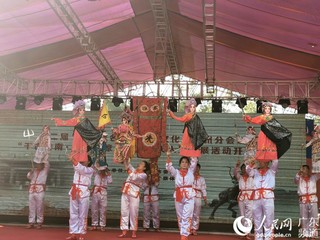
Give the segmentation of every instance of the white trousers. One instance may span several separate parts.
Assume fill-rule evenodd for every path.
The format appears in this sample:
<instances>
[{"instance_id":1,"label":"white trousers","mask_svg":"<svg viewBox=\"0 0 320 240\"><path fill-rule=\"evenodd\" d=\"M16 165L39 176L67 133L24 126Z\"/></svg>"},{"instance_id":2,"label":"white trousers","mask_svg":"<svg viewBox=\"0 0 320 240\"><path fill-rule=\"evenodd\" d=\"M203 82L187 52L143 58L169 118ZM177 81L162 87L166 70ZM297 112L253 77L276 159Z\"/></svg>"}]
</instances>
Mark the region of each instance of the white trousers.
<instances>
[{"instance_id":1,"label":"white trousers","mask_svg":"<svg viewBox=\"0 0 320 240\"><path fill-rule=\"evenodd\" d=\"M240 213L240 215L245 217L246 218L250 219L252 222L252 214L253 204L253 200L250 200L246 199L242 201L238 201L238 205ZM245 223L247 223L246 220L245 222L244 225L246 226L246 224Z\"/></svg>"},{"instance_id":2,"label":"white trousers","mask_svg":"<svg viewBox=\"0 0 320 240\"><path fill-rule=\"evenodd\" d=\"M179 202L175 201L175 205L178 223L178 224L180 231L180 235L187 236L189 236L191 231L192 219L193 212L194 208L194 198L189 199L183 198L181 202Z\"/></svg>"},{"instance_id":3,"label":"white trousers","mask_svg":"<svg viewBox=\"0 0 320 240\"><path fill-rule=\"evenodd\" d=\"M86 234L87 228L87 219L89 207L89 197L81 198L77 198L73 201L70 195L70 210L69 229L69 233L72 234Z\"/></svg>"},{"instance_id":4,"label":"white trousers","mask_svg":"<svg viewBox=\"0 0 320 240\"><path fill-rule=\"evenodd\" d=\"M44 201L45 191L38 193L29 193L29 218L28 220L30 224L36 224L34 223L42 224L44 219L43 215L44 209L44 204L43 199Z\"/></svg>"},{"instance_id":5,"label":"white trousers","mask_svg":"<svg viewBox=\"0 0 320 240\"><path fill-rule=\"evenodd\" d=\"M313 203L307 203L305 204L301 203L299 204L300 208L300 212L301 230L300 234L301 238L314 238L318 236L318 231L317 227L318 223L318 211L317 202Z\"/></svg>"},{"instance_id":6,"label":"white trousers","mask_svg":"<svg viewBox=\"0 0 320 240\"><path fill-rule=\"evenodd\" d=\"M201 206L202 202L202 198L199 198L195 197L194 200L194 206L192 222L192 229L194 230L198 230L199 228L200 218Z\"/></svg>"},{"instance_id":7,"label":"white trousers","mask_svg":"<svg viewBox=\"0 0 320 240\"><path fill-rule=\"evenodd\" d=\"M122 194L121 199L121 209L120 228L122 230L129 230L129 222L130 224L130 229L134 231L137 231L138 227L138 219L139 207L140 197L135 198L127 194Z\"/></svg>"},{"instance_id":8,"label":"white trousers","mask_svg":"<svg viewBox=\"0 0 320 240\"><path fill-rule=\"evenodd\" d=\"M255 234L255 240L268 240L273 239L273 231L272 226L273 228L274 212L274 199L261 199L257 200L253 200L253 215Z\"/></svg>"},{"instance_id":9,"label":"white trousers","mask_svg":"<svg viewBox=\"0 0 320 240\"><path fill-rule=\"evenodd\" d=\"M107 196L99 193L96 193L92 195L91 204L92 222L92 226L96 226L105 227L106 225L106 220L107 202Z\"/></svg>"},{"instance_id":10,"label":"white trousers","mask_svg":"<svg viewBox=\"0 0 320 240\"><path fill-rule=\"evenodd\" d=\"M152 215L153 228L158 229L160 228L160 221L159 214L160 216L159 209L159 201L153 201L155 202L149 201L151 202L144 202L144 213L143 224L143 228L150 228L151 213Z\"/></svg>"}]
</instances>

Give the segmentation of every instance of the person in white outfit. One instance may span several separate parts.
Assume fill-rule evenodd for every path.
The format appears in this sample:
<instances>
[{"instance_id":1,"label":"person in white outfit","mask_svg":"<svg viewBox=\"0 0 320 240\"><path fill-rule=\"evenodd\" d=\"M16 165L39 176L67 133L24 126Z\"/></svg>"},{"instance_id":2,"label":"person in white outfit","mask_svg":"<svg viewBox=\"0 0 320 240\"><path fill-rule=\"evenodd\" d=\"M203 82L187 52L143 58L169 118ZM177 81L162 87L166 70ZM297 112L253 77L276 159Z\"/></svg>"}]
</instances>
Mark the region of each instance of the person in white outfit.
<instances>
[{"instance_id":1,"label":"person in white outfit","mask_svg":"<svg viewBox=\"0 0 320 240\"><path fill-rule=\"evenodd\" d=\"M299 199L301 228L299 233L299 237L303 237L307 239L309 238L314 239L318 237L318 209L317 186L317 182L320 177L320 173L316 174L312 174L308 165L302 165L299 172L295 175L294 181L298 186L298 191Z\"/></svg>"},{"instance_id":2,"label":"person in white outfit","mask_svg":"<svg viewBox=\"0 0 320 240\"><path fill-rule=\"evenodd\" d=\"M29 192L29 223L27 228L31 228L35 227L35 223L37 229L41 229L44 219L44 201L46 186L46 182L49 170L49 162L47 161L44 163L35 163L35 168L30 171L27 175L27 177L30 181Z\"/></svg>"},{"instance_id":3,"label":"person in white outfit","mask_svg":"<svg viewBox=\"0 0 320 240\"><path fill-rule=\"evenodd\" d=\"M144 188L147 184L148 178L148 174L150 170L149 162L145 161L141 161L138 165L136 169L127 161L124 161L124 165L129 175L124 183L122 188L121 205L121 209L120 228L123 232L117 237L122 238L126 237L127 232L129 229L129 224L132 231L132 238L136 238L136 233L138 229L138 218L140 198L140 189Z\"/></svg>"},{"instance_id":4,"label":"person in white outfit","mask_svg":"<svg viewBox=\"0 0 320 240\"><path fill-rule=\"evenodd\" d=\"M167 156L166 167L167 171L175 178L175 193L174 191L175 205L177 218L180 231L180 236L181 240L186 240L191 233L192 223L192 218L194 207L194 198L196 194L193 187L194 179L194 174L198 160L196 157L191 157L191 162L188 157L182 156L179 161L180 170L174 168L172 164L170 152L167 152Z\"/></svg>"},{"instance_id":5,"label":"person in white outfit","mask_svg":"<svg viewBox=\"0 0 320 240\"><path fill-rule=\"evenodd\" d=\"M159 194L158 190L159 182L153 182L151 176L150 179L149 183L146 188L145 188L143 197L144 209L143 225L144 231L149 231L151 218L152 220L152 225L155 230L156 231L160 231L160 221L159 200Z\"/></svg>"},{"instance_id":6,"label":"person in white outfit","mask_svg":"<svg viewBox=\"0 0 320 240\"><path fill-rule=\"evenodd\" d=\"M192 235L197 235L197 232L199 228L200 219L200 215L202 204L202 199L204 200L205 206L208 206L207 200L206 183L204 178L200 174L201 165L198 162L194 176L195 178L194 180L193 187L196 193L194 200L194 208L192 222Z\"/></svg>"},{"instance_id":7,"label":"person in white outfit","mask_svg":"<svg viewBox=\"0 0 320 240\"><path fill-rule=\"evenodd\" d=\"M89 202L90 192L89 188L91 184L91 180L92 176L95 171L91 166L91 161L83 162L79 162L73 158L70 160L72 160L74 171L73 183L70 192L69 190L70 200L70 209L69 230L70 236L65 239L70 240L84 240L84 237L87 231L87 221L89 206Z\"/></svg>"},{"instance_id":8,"label":"person in white outfit","mask_svg":"<svg viewBox=\"0 0 320 240\"><path fill-rule=\"evenodd\" d=\"M273 160L271 165L269 169L269 162L259 161L260 166L258 169L254 167L255 165L251 164L246 166L246 170L249 176L249 177L253 177L254 186L253 203L253 218L254 224L255 240L263 240L261 239L269 240L273 239L274 204L275 177L278 169L278 160Z\"/></svg>"},{"instance_id":9,"label":"person in white outfit","mask_svg":"<svg viewBox=\"0 0 320 240\"><path fill-rule=\"evenodd\" d=\"M94 185L92 191L91 206L92 222L92 226L90 230L97 230L100 225L100 231L105 231L106 223L107 200L107 190L108 186L112 183L112 177L110 172L106 165L102 166L97 166L97 170L94 174Z\"/></svg>"},{"instance_id":10,"label":"person in white outfit","mask_svg":"<svg viewBox=\"0 0 320 240\"><path fill-rule=\"evenodd\" d=\"M241 163L240 160L238 160L235 166L233 174L237 180L239 184L239 193L237 198L238 202L238 206L240 211L240 215L244 217L243 221L243 225L247 227L248 223L246 219L249 219L252 223L253 196L254 190L254 186L253 177L248 175L246 171L246 167L245 163L240 166ZM249 234L245 236L246 239L250 239L250 238Z\"/></svg>"}]
</instances>

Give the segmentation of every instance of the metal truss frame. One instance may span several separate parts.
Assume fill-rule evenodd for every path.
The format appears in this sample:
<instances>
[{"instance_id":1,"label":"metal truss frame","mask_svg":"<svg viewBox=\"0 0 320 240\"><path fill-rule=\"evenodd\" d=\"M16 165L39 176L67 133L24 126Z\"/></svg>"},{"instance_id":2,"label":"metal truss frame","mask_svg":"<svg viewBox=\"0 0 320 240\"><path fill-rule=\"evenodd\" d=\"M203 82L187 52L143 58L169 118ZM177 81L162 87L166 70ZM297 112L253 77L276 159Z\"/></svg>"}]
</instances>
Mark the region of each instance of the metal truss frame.
<instances>
[{"instance_id":1,"label":"metal truss frame","mask_svg":"<svg viewBox=\"0 0 320 240\"><path fill-rule=\"evenodd\" d=\"M155 43L154 66L154 80L155 82L159 81L163 83L167 74L166 70L168 66L171 75L178 75L180 74L178 62L177 58L173 39L169 21L167 11L166 4L164 0L150 0L150 2L155 21L156 28L155 31Z\"/></svg>"},{"instance_id":2,"label":"metal truss frame","mask_svg":"<svg viewBox=\"0 0 320 240\"><path fill-rule=\"evenodd\" d=\"M204 37L205 59L205 65L206 69L205 74L205 79L206 85L211 87L207 89L208 94L213 92L213 88L212 88L215 84L215 46L216 24L216 0L202 0L203 12L203 27Z\"/></svg>"},{"instance_id":3,"label":"metal truss frame","mask_svg":"<svg viewBox=\"0 0 320 240\"><path fill-rule=\"evenodd\" d=\"M86 29L77 15L70 5L67 0L46 0L64 24L69 31L79 43L84 51L94 64L104 77L109 84L111 84L114 89L114 95L118 95L118 90L123 88L123 84L109 63L95 43L90 34Z\"/></svg>"}]
</instances>

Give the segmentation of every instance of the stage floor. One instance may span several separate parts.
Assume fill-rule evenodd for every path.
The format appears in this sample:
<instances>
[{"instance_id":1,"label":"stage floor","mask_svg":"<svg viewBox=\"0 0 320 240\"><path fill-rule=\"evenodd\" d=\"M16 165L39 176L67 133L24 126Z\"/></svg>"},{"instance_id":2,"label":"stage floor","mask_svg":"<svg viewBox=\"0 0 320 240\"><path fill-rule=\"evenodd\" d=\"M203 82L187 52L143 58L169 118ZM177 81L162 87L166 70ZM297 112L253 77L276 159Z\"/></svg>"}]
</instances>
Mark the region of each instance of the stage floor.
<instances>
[{"instance_id":1,"label":"stage floor","mask_svg":"<svg viewBox=\"0 0 320 240\"><path fill-rule=\"evenodd\" d=\"M25 229L26 225L12 225L2 224L0 227L0 240L63 240L69 236L68 231L68 227L54 226L44 226L41 230L35 229ZM179 240L180 238L178 231L163 230L160 232L155 232L151 231L147 232L139 231L137 233L137 239L154 240ZM106 232L96 231L88 231L85 237L86 240L94 240L109 239L107 240L119 239L117 236L121 233L119 229L107 228ZM219 239L223 240L240 239L244 239L234 234L215 233L199 232L198 236L190 236L189 239L192 240L198 240ZM124 239L131 239L131 234L130 234ZM284 238L276 238L279 239L286 239ZM292 239L299 239L297 238L289 238ZM251 239L254 239L252 235Z\"/></svg>"}]
</instances>

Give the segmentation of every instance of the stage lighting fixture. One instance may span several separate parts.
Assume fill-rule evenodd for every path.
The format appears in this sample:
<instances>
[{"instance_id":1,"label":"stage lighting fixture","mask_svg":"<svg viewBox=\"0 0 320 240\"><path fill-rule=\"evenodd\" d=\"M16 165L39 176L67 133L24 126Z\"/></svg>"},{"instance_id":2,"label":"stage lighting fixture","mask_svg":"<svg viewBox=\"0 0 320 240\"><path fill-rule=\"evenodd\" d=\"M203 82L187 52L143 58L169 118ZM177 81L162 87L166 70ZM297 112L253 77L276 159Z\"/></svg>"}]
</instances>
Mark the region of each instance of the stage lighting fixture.
<instances>
[{"instance_id":1,"label":"stage lighting fixture","mask_svg":"<svg viewBox=\"0 0 320 240\"><path fill-rule=\"evenodd\" d=\"M93 111L99 111L101 107L101 101L100 97L92 97L91 99L91 103L90 110Z\"/></svg>"},{"instance_id":2,"label":"stage lighting fixture","mask_svg":"<svg viewBox=\"0 0 320 240\"><path fill-rule=\"evenodd\" d=\"M177 106L178 102L177 99L172 98L174 99L169 99L169 109L173 112L177 112Z\"/></svg>"},{"instance_id":3,"label":"stage lighting fixture","mask_svg":"<svg viewBox=\"0 0 320 240\"><path fill-rule=\"evenodd\" d=\"M263 112L262 109L262 103L265 101L261 100L257 100L256 105L256 113L262 113Z\"/></svg>"},{"instance_id":4,"label":"stage lighting fixture","mask_svg":"<svg viewBox=\"0 0 320 240\"><path fill-rule=\"evenodd\" d=\"M76 101L81 100L82 100L82 97L80 96L76 96L76 95L72 97L72 102L74 105Z\"/></svg>"},{"instance_id":5,"label":"stage lighting fixture","mask_svg":"<svg viewBox=\"0 0 320 240\"><path fill-rule=\"evenodd\" d=\"M124 102L122 98L117 97L113 97L112 102L113 103L115 107L119 107L121 103L123 103Z\"/></svg>"},{"instance_id":6,"label":"stage lighting fixture","mask_svg":"<svg viewBox=\"0 0 320 240\"><path fill-rule=\"evenodd\" d=\"M197 106L201 104L202 104L201 98L195 98L195 100L197 104Z\"/></svg>"},{"instance_id":7,"label":"stage lighting fixture","mask_svg":"<svg viewBox=\"0 0 320 240\"><path fill-rule=\"evenodd\" d=\"M61 97L55 97L53 98L53 102L52 109L55 110L62 110L63 100L63 98Z\"/></svg>"},{"instance_id":8,"label":"stage lighting fixture","mask_svg":"<svg viewBox=\"0 0 320 240\"><path fill-rule=\"evenodd\" d=\"M16 104L15 109L18 110L25 110L25 107L27 98L23 96L17 96L16 99Z\"/></svg>"},{"instance_id":9,"label":"stage lighting fixture","mask_svg":"<svg viewBox=\"0 0 320 240\"><path fill-rule=\"evenodd\" d=\"M239 108L243 109L247 104L247 102L246 98L237 98L236 103L237 104Z\"/></svg>"},{"instance_id":10,"label":"stage lighting fixture","mask_svg":"<svg viewBox=\"0 0 320 240\"><path fill-rule=\"evenodd\" d=\"M297 102L297 106L298 114L307 114L308 112L308 100L304 99L306 100L298 100Z\"/></svg>"},{"instance_id":11,"label":"stage lighting fixture","mask_svg":"<svg viewBox=\"0 0 320 240\"><path fill-rule=\"evenodd\" d=\"M213 99L212 102L212 112L221 113L222 111L222 100L217 99Z\"/></svg>"},{"instance_id":12,"label":"stage lighting fixture","mask_svg":"<svg viewBox=\"0 0 320 240\"><path fill-rule=\"evenodd\" d=\"M34 96L34 102L36 105L40 105L44 100L44 96L42 95L37 95L39 96Z\"/></svg>"},{"instance_id":13,"label":"stage lighting fixture","mask_svg":"<svg viewBox=\"0 0 320 240\"><path fill-rule=\"evenodd\" d=\"M6 95L0 95L0 104L4 104L7 100Z\"/></svg>"},{"instance_id":14,"label":"stage lighting fixture","mask_svg":"<svg viewBox=\"0 0 320 240\"><path fill-rule=\"evenodd\" d=\"M278 105L279 103L283 108L287 108L291 103L290 104L290 99L286 98L282 99L279 99Z\"/></svg>"}]
</instances>

